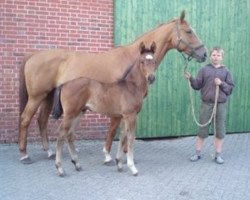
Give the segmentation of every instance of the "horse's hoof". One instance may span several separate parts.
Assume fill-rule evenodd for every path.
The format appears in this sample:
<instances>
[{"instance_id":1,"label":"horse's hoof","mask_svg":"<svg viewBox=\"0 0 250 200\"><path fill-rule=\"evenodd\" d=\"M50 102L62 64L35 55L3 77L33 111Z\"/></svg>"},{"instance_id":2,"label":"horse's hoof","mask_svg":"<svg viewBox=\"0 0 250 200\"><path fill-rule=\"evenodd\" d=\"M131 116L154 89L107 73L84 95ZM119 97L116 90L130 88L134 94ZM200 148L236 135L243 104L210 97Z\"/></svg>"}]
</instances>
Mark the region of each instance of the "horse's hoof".
<instances>
[{"instance_id":1,"label":"horse's hoof","mask_svg":"<svg viewBox=\"0 0 250 200\"><path fill-rule=\"evenodd\" d=\"M21 163L26 165L27 164L31 164L34 162L29 158L31 157L26 156L20 159L20 161Z\"/></svg>"},{"instance_id":2,"label":"horse's hoof","mask_svg":"<svg viewBox=\"0 0 250 200\"><path fill-rule=\"evenodd\" d=\"M104 165L109 166L115 166L117 164L112 160L108 161L106 161L105 160Z\"/></svg>"}]
</instances>

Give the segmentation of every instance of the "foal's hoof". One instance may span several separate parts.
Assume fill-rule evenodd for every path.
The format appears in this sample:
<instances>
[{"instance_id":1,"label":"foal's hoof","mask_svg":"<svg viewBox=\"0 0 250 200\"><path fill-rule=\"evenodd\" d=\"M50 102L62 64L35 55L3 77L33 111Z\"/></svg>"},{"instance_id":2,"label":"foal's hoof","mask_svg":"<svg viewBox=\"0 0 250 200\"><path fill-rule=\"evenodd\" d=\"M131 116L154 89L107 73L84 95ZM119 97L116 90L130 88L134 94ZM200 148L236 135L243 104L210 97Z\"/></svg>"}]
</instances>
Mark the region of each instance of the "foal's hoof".
<instances>
[{"instance_id":1,"label":"foal's hoof","mask_svg":"<svg viewBox=\"0 0 250 200\"><path fill-rule=\"evenodd\" d=\"M105 160L104 165L109 166L115 166L117 164L112 160L108 161L106 161Z\"/></svg>"},{"instance_id":2,"label":"foal's hoof","mask_svg":"<svg viewBox=\"0 0 250 200\"><path fill-rule=\"evenodd\" d=\"M119 167L117 168L118 172L123 172L123 168L121 167Z\"/></svg>"},{"instance_id":3,"label":"foal's hoof","mask_svg":"<svg viewBox=\"0 0 250 200\"><path fill-rule=\"evenodd\" d=\"M31 164L34 162L29 158L31 157L26 156L20 159L20 161L21 163L26 165L27 164Z\"/></svg>"},{"instance_id":4,"label":"foal's hoof","mask_svg":"<svg viewBox=\"0 0 250 200\"><path fill-rule=\"evenodd\" d=\"M48 159L53 160L51 159L55 159L56 155L55 152L54 152L50 149L48 150L47 151Z\"/></svg>"},{"instance_id":5,"label":"foal's hoof","mask_svg":"<svg viewBox=\"0 0 250 200\"><path fill-rule=\"evenodd\" d=\"M133 173L133 176L138 176L138 172L134 172L136 173Z\"/></svg>"},{"instance_id":6,"label":"foal's hoof","mask_svg":"<svg viewBox=\"0 0 250 200\"><path fill-rule=\"evenodd\" d=\"M65 177L66 175L66 173L62 170L58 170L58 176L61 177Z\"/></svg>"},{"instance_id":7,"label":"foal's hoof","mask_svg":"<svg viewBox=\"0 0 250 200\"><path fill-rule=\"evenodd\" d=\"M116 159L116 163L118 172L122 172L123 171L123 167L122 160Z\"/></svg>"},{"instance_id":8,"label":"foal's hoof","mask_svg":"<svg viewBox=\"0 0 250 200\"><path fill-rule=\"evenodd\" d=\"M54 153L50 155L48 155L48 159L51 160L55 160L56 154Z\"/></svg>"},{"instance_id":9,"label":"foal's hoof","mask_svg":"<svg viewBox=\"0 0 250 200\"><path fill-rule=\"evenodd\" d=\"M80 171L78 172L82 171L82 167L80 165L79 167L75 167L76 171Z\"/></svg>"},{"instance_id":10,"label":"foal's hoof","mask_svg":"<svg viewBox=\"0 0 250 200\"><path fill-rule=\"evenodd\" d=\"M59 177L65 177L67 175L64 173L58 173Z\"/></svg>"}]
</instances>

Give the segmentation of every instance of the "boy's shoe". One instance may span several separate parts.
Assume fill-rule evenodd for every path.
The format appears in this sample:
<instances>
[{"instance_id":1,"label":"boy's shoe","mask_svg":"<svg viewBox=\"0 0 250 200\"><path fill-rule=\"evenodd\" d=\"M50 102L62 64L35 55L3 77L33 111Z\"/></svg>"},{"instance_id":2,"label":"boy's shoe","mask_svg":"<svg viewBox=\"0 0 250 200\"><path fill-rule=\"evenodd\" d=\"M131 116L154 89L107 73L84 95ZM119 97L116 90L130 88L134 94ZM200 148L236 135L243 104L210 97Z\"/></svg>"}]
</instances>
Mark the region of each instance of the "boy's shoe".
<instances>
[{"instance_id":1,"label":"boy's shoe","mask_svg":"<svg viewBox=\"0 0 250 200\"><path fill-rule=\"evenodd\" d=\"M221 156L217 156L219 157L215 157L215 162L218 164L223 164L224 162L224 161Z\"/></svg>"},{"instance_id":2,"label":"boy's shoe","mask_svg":"<svg viewBox=\"0 0 250 200\"><path fill-rule=\"evenodd\" d=\"M201 160L201 156L196 154L195 154L190 157L190 161L194 162L199 160L200 158Z\"/></svg>"}]
</instances>

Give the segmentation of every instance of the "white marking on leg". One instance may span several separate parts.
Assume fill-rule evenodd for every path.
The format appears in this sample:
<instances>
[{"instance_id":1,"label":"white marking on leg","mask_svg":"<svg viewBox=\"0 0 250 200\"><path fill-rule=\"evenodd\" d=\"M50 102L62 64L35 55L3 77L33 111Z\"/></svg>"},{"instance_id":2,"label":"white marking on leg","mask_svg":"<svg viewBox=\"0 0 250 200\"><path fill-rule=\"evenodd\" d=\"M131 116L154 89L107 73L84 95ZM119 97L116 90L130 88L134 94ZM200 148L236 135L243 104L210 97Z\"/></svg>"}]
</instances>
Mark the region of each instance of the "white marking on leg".
<instances>
[{"instance_id":1,"label":"white marking on leg","mask_svg":"<svg viewBox=\"0 0 250 200\"><path fill-rule=\"evenodd\" d=\"M104 162L107 163L112 161L112 158L110 154L106 149L104 146L103 151L105 158Z\"/></svg>"},{"instance_id":2,"label":"white marking on leg","mask_svg":"<svg viewBox=\"0 0 250 200\"><path fill-rule=\"evenodd\" d=\"M129 133L127 139L128 137L128 145L127 160L127 165L131 171L134 176L136 176L138 173L138 171L135 166L134 162L134 158L133 147L135 139L134 137L134 133Z\"/></svg>"},{"instance_id":3,"label":"white marking on leg","mask_svg":"<svg viewBox=\"0 0 250 200\"><path fill-rule=\"evenodd\" d=\"M26 155L20 158L20 162L21 161L25 159L28 159L29 157L27 154Z\"/></svg>"},{"instance_id":4,"label":"white marking on leg","mask_svg":"<svg viewBox=\"0 0 250 200\"><path fill-rule=\"evenodd\" d=\"M47 151L48 158L49 158L55 155L55 152L54 152L50 149L48 150Z\"/></svg>"}]
</instances>

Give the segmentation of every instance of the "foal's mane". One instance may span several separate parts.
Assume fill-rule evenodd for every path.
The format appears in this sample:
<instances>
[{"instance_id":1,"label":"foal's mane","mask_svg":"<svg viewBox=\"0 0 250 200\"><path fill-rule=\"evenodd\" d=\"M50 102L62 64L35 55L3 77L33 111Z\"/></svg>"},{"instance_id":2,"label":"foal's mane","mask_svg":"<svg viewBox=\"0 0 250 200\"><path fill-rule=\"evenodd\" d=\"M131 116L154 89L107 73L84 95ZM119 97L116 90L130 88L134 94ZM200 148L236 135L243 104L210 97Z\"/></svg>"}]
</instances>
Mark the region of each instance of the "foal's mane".
<instances>
[{"instance_id":1,"label":"foal's mane","mask_svg":"<svg viewBox=\"0 0 250 200\"><path fill-rule=\"evenodd\" d=\"M128 75L132 70L133 66L135 66L136 61L137 62L136 60L133 64L128 67L121 78L117 80L119 81L116 82L120 83L124 81L124 79L125 81Z\"/></svg>"}]
</instances>

